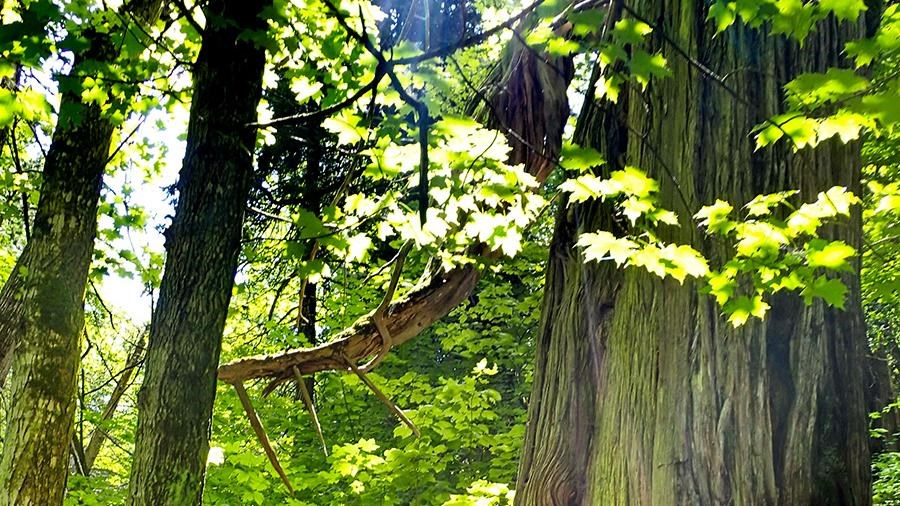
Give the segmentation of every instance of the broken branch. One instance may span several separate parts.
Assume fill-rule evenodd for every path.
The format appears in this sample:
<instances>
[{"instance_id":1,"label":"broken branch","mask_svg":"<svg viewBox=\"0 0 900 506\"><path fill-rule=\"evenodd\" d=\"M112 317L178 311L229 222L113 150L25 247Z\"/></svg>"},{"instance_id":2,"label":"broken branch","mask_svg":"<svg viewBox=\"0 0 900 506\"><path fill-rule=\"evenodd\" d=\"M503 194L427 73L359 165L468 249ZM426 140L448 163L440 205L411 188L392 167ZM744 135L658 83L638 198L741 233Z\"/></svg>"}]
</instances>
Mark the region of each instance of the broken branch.
<instances>
[{"instance_id":1,"label":"broken branch","mask_svg":"<svg viewBox=\"0 0 900 506\"><path fill-rule=\"evenodd\" d=\"M386 406L405 424L415 433L418 438L422 435L419 430L415 425L405 414L402 409L392 402L366 375L366 374L351 362L347 360L347 365L374 394Z\"/></svg>"},{"instance_id":2,"label":"broken branch","mask_svg":"<svg viewBox=\"0 0 900 506\"><path fill-rule=\"evenodd\" d=\"M326 442L325 442L321 427L314 404L303 377L299 370L295 367L291 367L294 373L302 396L307 409L311 416L319 439L322 445L324 454L327 458L328 452Z\"/></svg>"},{"instance_id":3,"label":"broken branch","mask_svg":"<svg viewBox=\"0 0 900 506\"><path fill-rule=\"evenodd\" d=\"M287 477L285 472L279 462L265 430L251 402L242 382L235 382L233 386L244 408L252 427L264 449L272 465L275 469L281 479L293 496L294 490Z\"/></svg>"}]
</instances>

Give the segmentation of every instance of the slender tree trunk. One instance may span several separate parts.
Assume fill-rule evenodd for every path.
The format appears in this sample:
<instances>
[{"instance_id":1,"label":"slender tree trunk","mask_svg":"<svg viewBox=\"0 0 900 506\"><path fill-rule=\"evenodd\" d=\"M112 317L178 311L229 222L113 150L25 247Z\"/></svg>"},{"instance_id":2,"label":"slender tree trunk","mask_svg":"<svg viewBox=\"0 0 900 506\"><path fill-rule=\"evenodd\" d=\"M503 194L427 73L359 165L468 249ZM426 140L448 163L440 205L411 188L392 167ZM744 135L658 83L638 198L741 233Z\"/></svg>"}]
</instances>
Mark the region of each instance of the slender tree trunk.
<instances>
[{"instance_id":1,"label":"slender tree trunk","mask_svg":"<svg viewBox=\"0 0 900 506\"><path fill-rule=\"evenodd\" d=\"M11 364L14 341L15 337L21 334L22 330L15 327L22 327L22 304L21 299L22 279L18 274L20 267L26 263L25 249L20 256L14 268L0 290L0 391L5 384ZM22 67L17 65L14 77L0 80L0 87L8 89L17 89ZM16 127L14 123L8 127L0 128L0 154L11 137L12 129ZM9 146L11 155L15 156L12 152L15 148L10 141Z\"/></svg>"},{"instance_id":2,"label":"slender tree trunk","mask_svg":"<svg viewBox=\"0 0 900 506\"><path fill-rule=\"evenodd\" d=\"M846 311L828 308L820 300L807 307L795 294L773 297L768 317L733 330L710 298L698 294L694 284L662 281L638 270L616 271L607 265L585 265L574 243L578 232L614 226L610 210L589 202L560 212L551 252L529 420L515 502L522 505L580 504L786 504L869 504L869 462L863 384L865 342L859 294L858 269L841 277L850 289ZM836 184L860 191L859 145L829 141L815 150L793 154L786 146L755 152L749 129L780 109L780 86L800 73L839 64L844 41L861 32L861 26L825 21L801 49L798 44L738 26L715 38L704 18L708 3L688 0L639 1L631 7L657 25L654 41L664 32L705 66L728 76L728 84L753 105L743 105L664 42L659 42L675 76L655 82L641 95L632 89L624 107L606 111L588 104L579 121L594 128L627 121L623 160L649 171L661 183L663 203L686 217L717 198L743 203L756 194L798 188L805 202ZM665 238L693 244L714 260L727 258L725 247L705 240L685 218L680 228ZM862 231L858 212L847 223L828 232L858 248ZM619 159L609 146L600 143L612 160Z\"/></svg>"},{"instance_id":3,"label":"slender tree trunk","mask_svg":"<svg viewBox=\"0 0 900 506\"><path fill-rule=\"evenodd\" d=\"M136 446L130 486L130 505L188 505L200 503L207 453L221 340L236 271L245 206L253 175L253 154L256 132L249 124L255 121L266 51L243 35L248 31L265 30L266 24L259 14L268 3L264 0L211 0L204 9L208 22L194 72L194 88L186 152L178 186L179 196L175 218L166 235L167 257L158 306L152 319L144 382L140 393Z\"/></svg>"},{"instance_id":4,"label":"slender tree trunk","mask_svg":"<svg viewBox=\"0 0 900 506\"><path fill-rule=\"evenodd\" d=\"M90 107L78 127L56 135L44 168L45 182L42 187L26 273L22 277L22 332L14 360L15 374L12 383L12 406L0 466L0 504L61 504L66 472L66 459L74 409L74 391L79 363L80 336L83 325L83 299L96 225L96 208L102 170L93 170L94 164L108 155L112 128L109 124L101 125L99 108ZM79 151L72 150L75 144L81 147Z\"/></svg>"},{"instance_id":5,"label":"slender tree trunk","mask_svg":"<svg viewBox=\"0 0 900 506\"><path fill-rule=\"evenodd\" d=\"M73 226L78 231L71 237L90 241L92 247L97 224L97 202L100 198L100 182L109 157L109 146L115 129L110 119L101 115L99 105L82 102L80 93L64 93L61 99L60 114L44 167L41 200L38 204L38 215L45 191L74 189L78 200L90 205L67 216L79 217ZM30 244L20 254L15 268L0 290L0 388L3 387L13 359L13 353L25 333L22 267L28 268ZM107 33L95 32L90 35L91 48L78 57L69 75L79 76L88 75L96 61L111 62L117 56ZM134 22L150 26L159 16L163 0L132 0L124 8ZM46 203L60 198L60 194L47 197ZM82 111L84 116L73 115L71 111ZM80 179L70 180L70 175L75 175ZM60 164L66 167L53 168ZM59 182L52 178L63 178Z\"/></svg>"},{"instance_id":6,"label":"slender tree trunk","mask_svg":"<svg viewBox=\"0 0 900 506\"><path fill-rule=\"evenodd\" d=\"M71 437L76 379L80 360L79 351L83 320L83 300L96 229L96 212L103 170L109 155L113 125L96 104L83 104L79 93L68 92L62 95L61 111L79 111L80 119L67 112L61 114L45 161L40 199L35 217L33 234L22 260L1 294L13 298L0 304L13 317L21 314L21 322L5 322L13 333L0 341L17 346L13 362L12 401L0 465L0 505L49 505L61 503L65 485L68 449ZM111 61L116 55L108 36L95 31L90 37L91 47L81 54L73 69L77 76L83 63L90 60ZM146 20L155 19L160 2L134 3L135 12ZM6 363L8 350L1 350L0 364Z\"/></svg>"},{"instance_id":7,"label":"slender tree trunk","mask_svg":"<svg viewBox=\"0 0 900 506\"><path fill-rule=\"evenodd\" d=\"M107 431L101 426L106 422L112 419L117 409L121 399L131 385L131 381L140 365L144 355L145 348L144 335L142 334L139 342L134 345L126 360L125 365L113 389L90 438L88 444L83 453L83 470L85 475L89 475L103 444L107 438Z\"/></svg>"},{"instance_id":8,"label":"slender tree trunk","mask_svg":"<svg viewBox=\"0 0 900 506\"><path fill-rule=\"evenodd\" d=\"M12 362L16 342L20 341L24 331L23 308L23 284L24 280L20 273L28 262L30 247L26 246L18 258L13 270L0 291L0 390L5 385Z\"/></svg>"}]
</instances>

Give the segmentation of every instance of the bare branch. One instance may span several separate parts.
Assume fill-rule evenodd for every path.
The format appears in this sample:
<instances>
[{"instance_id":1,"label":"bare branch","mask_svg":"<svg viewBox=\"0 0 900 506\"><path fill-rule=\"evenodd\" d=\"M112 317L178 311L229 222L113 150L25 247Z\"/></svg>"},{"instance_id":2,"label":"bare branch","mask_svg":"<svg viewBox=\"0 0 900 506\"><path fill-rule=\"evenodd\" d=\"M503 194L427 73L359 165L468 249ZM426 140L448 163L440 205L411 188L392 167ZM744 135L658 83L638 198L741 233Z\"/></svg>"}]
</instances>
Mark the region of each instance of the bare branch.
<instances>
[{"instance_id":1,"label":"bare branch","mask_svg":"<svg viewBox=\"0 0 900 506\"><path fill-rule=\"evenodd\" d=\"M347 364L350 368L370 390L374 393L377 398L395 414L415 433L417 437L421 437L421 433L415 425L405 414L402 409L397 406L367 377L365 373L358 368L353 363L348 361Z\"/></svg>"},{"instance_id":2,"label":"bare branch","mask_svg":"<svg viewBox=\"0 0 900 506\"><path fill-rule=\"evenodd\" d=\"M294 490L289 481L285 472L279 462L265 430L251 402L242 382L234 382L233 386L244 408L252 427L264 449L272 465L287 488L293 494Z\"/></svg>"},{"instance_id":3,"label":"bare branch","mask_svg":"<svg viewBox=\"0 0 900 506\"><path fill-rule=\"evenodd\" d=\"M321 425L318 418L314 403L313 403L304 378L300 372L296 367L292 367L296 380L308 412L309 412L312 419L319 439L322 445L324 454L327 458L328 454L327 446L322 431Z\"/></svg>"}]
</instances>

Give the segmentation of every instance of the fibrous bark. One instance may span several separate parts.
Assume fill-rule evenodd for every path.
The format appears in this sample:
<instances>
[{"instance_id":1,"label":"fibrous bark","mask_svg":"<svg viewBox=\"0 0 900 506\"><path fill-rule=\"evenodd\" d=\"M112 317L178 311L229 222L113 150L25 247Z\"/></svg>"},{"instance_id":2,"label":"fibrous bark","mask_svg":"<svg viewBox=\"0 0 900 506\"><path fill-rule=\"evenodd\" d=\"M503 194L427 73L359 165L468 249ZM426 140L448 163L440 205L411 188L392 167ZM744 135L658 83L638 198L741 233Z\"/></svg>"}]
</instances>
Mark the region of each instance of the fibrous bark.
<instances>
[{"instance_id":1,"label":"fibrous bark","mask_svg":"<svg viewBox=\"0 0 900 506\"><path fill-rule=\"evenodd\" d=\"M261 94L265 50L245 34L267 29L261 13L269 3L265 0L211 0L204 8L207 24L194 70L194 85L185 156L177 187L179 194L175 217L166 235L167 258L157 308L152 317L144 381L139 396L139 414L129 502L135 505L187 505L200 503L205 469L221 340L236 271L245 206L253 176L253 158L256 134L252 126Z\"/></svg>"},{"instance_id":2,"label":"fibrous bark","mask_svg":"<svg viewBox=\"0 0 900 506\"><path fill-rule=\"evenodd\" d=\"M695 283L680 284L634 270L617 272L606 266L587 266L574 244L578 231L609 230L612 213L588 202L561 213L552 249L525 449L518 480L516 503L524 505L577 504L867 504L869 500L867 433L862 377L865 343L859 298L858 267L841 277L850 290L844 312L818 301L807 306L794 293L770 298L771 309L764 322L752 321L735 330L722 316L714 301L698 293ZM860 190L859 145L828 141L813 151L792 152L788 145L755 152L750 129L780 110L782 85L799 74L840 65L843 42L862 33L859 25L825 20L803 45L737 25L716 38L705 20L708 3L685 0L642 1L630 7L657 25L651 37L667 57L674 76L653 82L645 92L630 90L625 109L611 114L588 103L579 121L602 125L614 121L628 128L624 161L646 170L660 182L663 204L683 215L682 227L666 234L665 239L694 245L716 264L729 257L727 246L704 239L687 217L719 197L739 205L757 194L799 188L802 201L814 201L817 193L836 185ZM856 212L847 224L827 230L826 235L859 247L861 234L860 216ZM729 76L726 84L746 101L738 100L695 63ZM673 43L696 60L693 64L673 49Z\"/></svg>"},{"instance_id":3,"label":"fibrous bark","mask_svg":"<svg viewBox=\"0 0 900 506\"><path fill-rule=\"evenodd\" d=\"M0 340L8 348L0 350L0 366L8 362L7 355L15 345L10 416L0 462L0 505L44 505L61 503L64 490L67 460L74 410L74 392L80 359L79 351L83 320L83 300L96 230L96 213L103 171L109 155L113 124L102 112L99 104L83 104L80 93L70 91L62 95L61 112L44 165L41 191L31 239L15 270L1 292L5 334ZM89 49L78 55L71 75L78 76L85 61L111 61L116 55L109 36L99 31L88 31ZM125 7L141 22L149 23L158 16L160 1L139 1Z\"/></svg>"}]
</instances>

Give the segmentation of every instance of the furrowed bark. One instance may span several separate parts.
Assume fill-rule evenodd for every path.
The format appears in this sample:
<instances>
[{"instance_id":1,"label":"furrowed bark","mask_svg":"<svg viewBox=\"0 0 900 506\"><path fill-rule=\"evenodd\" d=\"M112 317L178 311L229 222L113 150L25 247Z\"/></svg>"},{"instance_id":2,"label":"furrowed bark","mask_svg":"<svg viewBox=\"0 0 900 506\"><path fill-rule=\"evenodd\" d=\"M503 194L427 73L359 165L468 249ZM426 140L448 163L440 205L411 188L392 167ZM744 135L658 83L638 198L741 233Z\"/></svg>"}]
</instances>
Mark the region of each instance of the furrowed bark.
<instances>
[{"instance_id":1,"label":"furrowed bark","mask_svg":"<svg viewBox=\"0 0 900 506\"><path fill-rule=\"evenodd\" d=\"M69 92L62 95L61 113L44 166L40 200L35 216L33 234L18 267L0 293L7 298L0 306L11 319L21 314L21 320L7 321L3 330L11 333L0 340L17 348L13 361L12 401L0 465L0 505L41 505L61 503L65 484L68 450L72 427L76 378L80 360L79 351L83 320L83 300L96 229L96 212L104 166L109 155L113 125L96 104L83 104L79 93ZM73 70L75 76L87 60L112 61L117 55L107 35L95 32L89 35L91 47L77 57ZM142 21L149 23L158 15L160 1L134 3L126 7ZM10 349L1 350L0 364L7 362ZM78 118L67 111L79 111Z\"/></svg>"},{"instance_id":2,"label":"furrowed bark","mask_svg":"<svg viewBox=\"0 0 900 506\"><path fill-rule=\"evenodd\" d=\"M575 234L558 232L553 242L537 368L516 501L519 505L577 504L685 504L866 504L870 503L866 419L862 378L865 346L857 270L841 276L850 291L845 312L825 305L821 300L807 307L796 294L774 296L765 322L752 321L735 330L725 321L714 301L698 293L695 283L678 284L635 270L620 272L585 266L574 249ZM641 1L629 6L658 25L651 36L669 61L674 76L653 82L646 92L629 91L627 109L617 120L628 126L626 162L646 170L660 182L663 205L682 214L682 226L663 238L693 245L717 263L730 255L723 245L703 239L686 217L718 197L739 204L759 194L799 188L803 202L836 184L860 191L859 145L828 141L813 151L792 152L787 144L756 152L749 132L755 124L781 110L781 86L798 74L840 65L843 42L862 33L862 26L826 20L803 46L737 25L715 38L705 19L708 3L688 0ZM580 204L561 215L557 230L601 230L611 216L590 217L595 204ZM743 105L659 38L662 31L709 69L729 75L728 84L754 106ZM858 248L862 239L859 212L846 223L829 229L826 234ZM588 106L579 120L603 125L594 116L603 112ZM580 268L591 274L577 277Z\"/></svg>"},{"instance_id":3,"label":"furrowed bark","mask_svg":"<svg viewBox=\"0 0 900 506\"><path fill-rule=\"evenodd\" d=\"M12 362L16 342L20 341L24 331L23 306L23 278L20 274L22 268L28 264L29 248L27 244L19 257L13 270L0 291L0 390L5 385Z\"/></svg>"},{"instance_id":4,"label":"furrowed bark","mask_svg":"<svg viewBox=\"0 0 900 506\"><path fill-rule=\"evenodd\" d=\"M592 455L591 443L596 416L595 400L604 350L604 337L609 333L615 299L622 281L621 272L612 264L585 263L581 250L575 246L579 234L600 229L619 234L624 232L622 224L614 219L611 204L595 202L569 206L565 198L560 204L548 260L534 378L530 400L526 439L519 462L517 495L525 498L523 504L545 505L584 504L587 483L584 472ZM627 94L623 94L618 104L585 104L575 131L575 141L582 145L593 147L602 153L608 164L605 173L623 167L628 133L619 120L627 109ZM591 88L599 75L595 68Z\"/></svg>"},{"instance_id":5,"label":"furrowed bark","mask_svg":"<svg viewBox=\"0 0 900 506\"><path fill-rule=\"evenodd\" d=\"M472 101L472 110L490 126L508 134L513 149L511 163L526 163L526 169L541 181L550 173L561 148L562 134L568 111L566 91L572 78L572 61L568 58L546 58L523 46L513 37L501 62L491 73ZM347 370L345 360L358 363L378 353L381 343L380 335L367 314L330 342L313 348L292 350L278 354L241 359L219 367L219 380L229 383L267 377L273 381L270 387L293 378L292 368L296 367L303 374L332 370ZM390 305L384 316L384 321L395 346L404 343L447 314L472 293L480 275L477 269L464 267L447 272L437 272L421 283L403 299Z\"/></svg>"},{"instance_id":6,"label":"furrowed bark","mask_svg":"<svg viewBox=\"0 0 900 506\"><path fill-rule=\"evenodd\" d=\"M177 189L179 194L175 217L166 235L167 256L158 305L152 319L143 385L139 394L139 419L128 503L134 505L200 505L204 477L221 340L237 266L244 211L253 176L253 154L256 132L249 125L256 120L266 51L245 36L248 31L264 31L267 25L260 15L269 2L265 0L211 0L203 9L209 22L203 34L202 47L195 64L194 85L186 151Z\"/></svg>"},{"instance_id":7,"label":"furrowed bark","mask_svg":"<svg viewBox=\"0 0 900 506\"><path fill-rule=\"evenodd\" d=\"M79 124L69 120L67 114L61 115L53 137L49 155L55 150L70 163L81 163L82 167L71 169L82 173L86 202L92 197L94 210L101 194L98 186L90 186L95 178L102 178L109 154L93 151L86 156L75 157L71 154L82 151L81 139L93 138L109 144L112 140L103 140L104 136L111 136L114 129L110 120L101 116L96 105L82 104L79 94L72 94L61 97L66 110L83 106L87 112ZM0 290L0 389L4 387L11 365L16 345L22 338L24 332L23 307L23 281L20 268L27 265L29 248L27 244L18 260L15 268ZM155 22L161 11L162 0L132 0L124 9L135 22L148 26ZM102 34L96 34L93 43L95 48L108 43L108 37ZM96 55L90 59L111 61L115 54L109 49L108 54ZM86 73L76 62L69 76L80 76ZM88 217L82 222L86 228L97 216L89 217L89 208L83 215ZM45 183L48 175L45 167Z\"/></svg>"}]
</instances>

